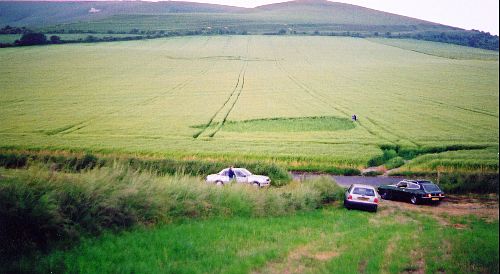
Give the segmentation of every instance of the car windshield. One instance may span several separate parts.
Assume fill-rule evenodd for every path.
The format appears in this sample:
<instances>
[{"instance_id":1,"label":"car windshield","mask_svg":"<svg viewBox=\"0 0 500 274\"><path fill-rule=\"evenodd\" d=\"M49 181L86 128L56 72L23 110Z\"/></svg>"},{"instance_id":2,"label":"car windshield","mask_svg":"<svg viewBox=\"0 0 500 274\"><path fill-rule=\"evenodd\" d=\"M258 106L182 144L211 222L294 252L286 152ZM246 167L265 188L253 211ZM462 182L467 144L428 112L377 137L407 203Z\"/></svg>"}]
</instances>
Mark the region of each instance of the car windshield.
<instances>
[{"instance_id":1,"label":"car windshield","mask_svg":"<svg viewBox=\"0 0 500 274\"><path fill-rule=\"evenodd\" d=\"M371 196L375 196L375 193L373 189L366 188L362 188L358 187L353 190L353 194L358 195Z\"/></svg>"},{"instance_id":2,"label":"car windshield","mask_svg":"<svg viewBox=\"0 0 500 274\"><path fill-rule=\"evenodd\" d=\"M439 187L437 185L433 184L422 184L423 187L426 192L437 192L441 191Z\"/></svg>"},{"instance_id":3,"label":"car windshield","mask_svg":"<svg viewBox=\"0 0 500 274\"><path fill-rule=\"evenodd\" d=\"M246 176L248 176L252 175L252 173L245 169L240 169L238 170Z\"/></svg>"},{"instance_id":4,"label":"car windshield","mask_svg":"<svg viewBox=\"0 0 500 274\"><path fill-rule=\"evenodd\" d=\"M405 182L401 182L397 184L397 187L404 188L405 188L407 187L407 183Z\"/></svg>"}]
</instances>

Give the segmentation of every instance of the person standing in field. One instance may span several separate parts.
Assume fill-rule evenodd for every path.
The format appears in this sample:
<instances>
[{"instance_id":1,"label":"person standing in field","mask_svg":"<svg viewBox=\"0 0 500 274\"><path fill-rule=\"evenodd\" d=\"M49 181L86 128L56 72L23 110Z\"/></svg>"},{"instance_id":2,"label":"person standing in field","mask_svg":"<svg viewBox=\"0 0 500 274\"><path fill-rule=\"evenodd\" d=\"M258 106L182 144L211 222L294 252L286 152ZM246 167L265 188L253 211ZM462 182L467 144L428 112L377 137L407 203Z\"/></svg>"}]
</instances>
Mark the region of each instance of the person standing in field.
<instances>
[{"instance_id":1,"label":"person standing in field","mask_svg":"<svg viewBox=\"0 0 500 274\"><path fill-rule=\"evenodd\" d=\"M357 116L358 115L354 114L352 116L352 121L356 122L357 120Z\"/></svg>"},{"instance_id":2,"label":"person standing in field","mask_svg":"<svg viewBox=\"0 0 500 274\"><path fill-rule=\"evenodd\" d=\"M235 178L235 173L233 169L233 166L230 166L228 170L228 176L230 180L236 179Z\"/></svg>"}]
</instances>

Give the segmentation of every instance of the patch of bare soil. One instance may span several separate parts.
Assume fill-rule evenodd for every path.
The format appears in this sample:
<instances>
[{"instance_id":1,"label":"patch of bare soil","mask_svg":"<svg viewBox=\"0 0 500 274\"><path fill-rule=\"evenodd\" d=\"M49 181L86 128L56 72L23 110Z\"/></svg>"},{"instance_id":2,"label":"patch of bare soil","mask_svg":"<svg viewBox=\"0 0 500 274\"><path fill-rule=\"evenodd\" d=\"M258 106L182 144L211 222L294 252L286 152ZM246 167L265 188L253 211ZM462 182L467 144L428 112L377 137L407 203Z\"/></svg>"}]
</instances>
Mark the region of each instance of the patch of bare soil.
<instances>
[{"instance_id":1,"label":"patch of bare soil","mask_svg":"<svg viewBox=\"0 0 500 274\"><path fill-rule=\"evenodd\" d=\"M302 273L306 272L307 266L300 259L306 258L315 260L319 262L324 262L329 260L340 255L342 251L338 250L332 251L315 252L312 250L316 243L309 243L309 244L300 246L291 251L286 258L280 261L276 262L271 262L266 265L262 270L254 271L253 274L262 273L281 273L285 274Z\"/></svg>"},{"instance_id":2,"label":"patch of bare soil","mask_svg":"<svg viewBox=\"0 0 500 274\"><path fill-rule=\"evenodd\" d=\"M380 215L391 215L398 211L410 211L424 213L431 215L437 219L441 224L445 225L449 224L446 216L461 216L474 215L489 221L499 220L499 205L497 197L474 198L466 196L453 195L448 197L438 205L413 205L406 202L382 200ZM459 229L463 229L466 227L456 227Z\"/></svg>"},{"instance_id":3,"label":"patch of bare soil","mask_svg":"<svg viewBox=\"0 0 500 274\"><path fill-rule=\"evenodd\" d=\"M329 252L323 252L317 253L312 255L313 258L320 261L327 261L331 259L340 255L340 252L336 251L331 251Z\"/></svg>"},{"instance_id":4,"label":"patch of bare soil","mask_svg":"<svg viewBox=\"0 0 500 274\"><path fill-rule=\"evenodd\" d=\"M401 238L399 234L396 234L389 242L384 252L384 257L387 258L392 258L394 255L397 245L399 242ZM389 261L390 260L384 260L384 261L381 268L381 273L389 273L388 265Z\"/></svg>"},{"instance_id":5,"label":"patch of bare soil","mask_svg":"<svg viewBox=\"0 0 500 274\"><path fill-rule=\"evenodd\" d=\"M358 273L364 273L366 272L367 262L364 258L363 261L362 259L358 265Z\"/></svg>"}]
</instances>

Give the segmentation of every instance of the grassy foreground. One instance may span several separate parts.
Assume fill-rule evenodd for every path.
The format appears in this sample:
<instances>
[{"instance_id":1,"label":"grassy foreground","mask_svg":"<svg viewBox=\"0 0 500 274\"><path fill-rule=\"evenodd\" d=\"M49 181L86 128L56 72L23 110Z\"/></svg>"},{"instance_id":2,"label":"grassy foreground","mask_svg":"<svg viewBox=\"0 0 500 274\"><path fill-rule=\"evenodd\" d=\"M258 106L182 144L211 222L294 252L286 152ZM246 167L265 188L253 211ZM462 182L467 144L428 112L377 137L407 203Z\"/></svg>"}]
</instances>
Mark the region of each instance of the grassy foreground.
<instances>
[{"instance_id":1,"label":"grassy foreground","mask_svg":"<svg viewBox=\"0 0 500 274\"><path fill-rule=\"evenodd\" d=\"M42 272L97 273L298 273L398 273L404 272L431 273L498 273L498 220L491 222L472 217L448 218L449 224L442 224L431 217L416 213L400 212L388 214L389 209L381 209L378 214L346 210L335 205L320 210L283 217L259 218L239 217L232 219L215 219L203 221L191 221L147 229L140 229L119 234L108 234L99 239L87 240L73 250L55 252L37 262L36 270Z\"/></svg>"},{"instance_id":2,"label":"grassy foreground","mask_svg":"<svg viewBox=\"0 0 500 274\"><path fill-rule=\"evenodd\" d=\"M11 262L37 251L46 252L56 248L67 248L78 242L81 238L98 236L107 231L119 231L139 226L148 226L172 223L180 220L218 218L276 216L288 215L300 211L309 211L320 207L327 202L339 199L343 190L329 180L323 179L310 181L306 184L292 183L281 188L259 189L252 186L235 184L221 188L214 185L209 185L198 178L186 176L159 176L150 172L142 172L125 165L116 165L75 173L68 173L49 170L43 167L32 166L29 170L0 170L0 242L5 243L0 246L0 266L12 267Z\"/></svg>"},{"instance_id":3,"label":"grassy foreground","mask_svg":"<svg viewBox=\"0 0 500 274\"><path fill-rule=\"evenodd\" d=\"M346 210L339 204L344 191L327 178L300 183L294 182L280 188L258 189L248 186L237 185L221 188L208 185L190 176L158 176L149 172L140 172L122 165L71 173L53 171L35 165L26 170L0 170L0 242L5 243L1 247L0 272L111 273L284 273L398 273L403 272L498 273L498 218L486 218L464 214L454 218L443 210L441 215L428 214L416 207L402 208L383 202L377 214Z\"/></svg>"}]
</instances>

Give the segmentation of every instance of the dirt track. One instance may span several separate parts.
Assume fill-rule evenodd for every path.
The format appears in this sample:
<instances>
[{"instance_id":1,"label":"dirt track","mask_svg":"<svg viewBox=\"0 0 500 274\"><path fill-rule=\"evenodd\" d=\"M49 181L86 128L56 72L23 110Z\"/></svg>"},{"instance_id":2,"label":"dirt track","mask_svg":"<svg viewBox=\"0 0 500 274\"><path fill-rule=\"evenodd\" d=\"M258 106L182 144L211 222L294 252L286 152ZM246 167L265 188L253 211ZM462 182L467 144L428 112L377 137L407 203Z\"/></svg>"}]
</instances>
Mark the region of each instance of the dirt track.
<instances>
[{"instance_id":1,"label":"dirt track","mask_svg":"<svg viewBox=\"0 0 500 274\"><path fill-rule=\"evenodd\" d=\"M430 214L442 223L447 223L445 216L459 216L474 215L487 220L492 221L499 219L499 203L498 198L494 195L481 197L481 198L465 196L451 195L438 205L413 205L409 203L397 201L382 200L380 207L380 214L390 214L396 211L412 211Z\"/></svg>"}]
</instances>

